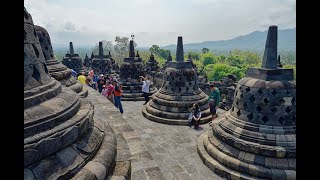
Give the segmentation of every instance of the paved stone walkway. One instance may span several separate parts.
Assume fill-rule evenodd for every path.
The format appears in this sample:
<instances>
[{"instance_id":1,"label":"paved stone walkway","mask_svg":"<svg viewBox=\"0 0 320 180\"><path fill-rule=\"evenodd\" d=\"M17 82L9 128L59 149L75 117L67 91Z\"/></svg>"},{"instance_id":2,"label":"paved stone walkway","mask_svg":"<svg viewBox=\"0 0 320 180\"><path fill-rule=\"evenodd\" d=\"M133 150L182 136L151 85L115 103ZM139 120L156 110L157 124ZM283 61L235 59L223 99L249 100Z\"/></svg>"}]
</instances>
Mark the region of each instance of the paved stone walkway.
<instances>
[{"instance_id":1,"label":"paved stone walkway","mask_svg":"<svg viewBox=\"0 0 320 180\"><path fill-rule=\"evenodd\" d=\"M127 134L125 138L128 140L128 145L130 150L131 156L132 180L164 180L190 180L223 179L212 172L201 160L197 152L197 143L199 136L209 128L208 124L201 125L202 130L196 130L187 126L180 126L161 124L148 120L142 115L141 111L144 101L131 102L133 101L124 101L122 102L124 110L123 116L134 130L131 134Z\"/></svg>"}]
</instances>

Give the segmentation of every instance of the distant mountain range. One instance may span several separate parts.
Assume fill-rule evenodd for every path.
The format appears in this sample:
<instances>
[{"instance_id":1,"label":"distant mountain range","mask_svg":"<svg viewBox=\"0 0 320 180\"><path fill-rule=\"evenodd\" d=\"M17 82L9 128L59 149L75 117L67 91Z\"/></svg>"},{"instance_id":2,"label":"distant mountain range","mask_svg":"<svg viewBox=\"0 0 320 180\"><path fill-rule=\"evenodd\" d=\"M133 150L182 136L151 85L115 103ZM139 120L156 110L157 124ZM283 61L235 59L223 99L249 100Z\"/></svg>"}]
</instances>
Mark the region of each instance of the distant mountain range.
<instances>
[{"instance_id":1,"label":"distant mountain range","mask_svg":"<svg viewBox=\"0 0 320 180\"><path fill-rule=\"evenodd\" d=\"M210 50L230 50L234 49L251 50L257 50L259 51L264 50L266 41L267 33L267 31L262 32L260 31L255 31L247 35L237 37L229 40L211 41L207 41L200 43L194 43L184 44L184 50L188 51L189 50L202 50L202 48L207 48ZM288 29L278 30L278 49L281 50L295 50L296 48L296 28L292 29ZM173 45L169 45L161 47L161 48L166 49L173 51L175 51L176 47L176 44L171 44Z\"/></svg>"},{"instance_id":2,"label":"distant mountain range","mask_svg":"<svg viewBox=\"0 0 320 180\"><path fill-rule=\"evenodd\" d=\"M227 40L213 41L207 41L199 43L184 43L184 50L187 51L189 50L200 51L204 48L208 48L210 50L231 50L235 49L264 51L266 40L267 35L267 31L262 32L260 31L254 31L252 33ZM296 50L296 28L293 29L288 29L278 30L278 50ZM67 51L69 44L67 43L65 44L53 44L55 50L58 51L60 50ZM91 49L95 46L91 45L75 45L75 49L82 49L86 50ZM176 44L172 44L165 46L160 46L161 48L169 50L175 52L176 48ZM151 47L139 47L138 45L137 50L147 50Z\"/></svg>"}]
</instances>

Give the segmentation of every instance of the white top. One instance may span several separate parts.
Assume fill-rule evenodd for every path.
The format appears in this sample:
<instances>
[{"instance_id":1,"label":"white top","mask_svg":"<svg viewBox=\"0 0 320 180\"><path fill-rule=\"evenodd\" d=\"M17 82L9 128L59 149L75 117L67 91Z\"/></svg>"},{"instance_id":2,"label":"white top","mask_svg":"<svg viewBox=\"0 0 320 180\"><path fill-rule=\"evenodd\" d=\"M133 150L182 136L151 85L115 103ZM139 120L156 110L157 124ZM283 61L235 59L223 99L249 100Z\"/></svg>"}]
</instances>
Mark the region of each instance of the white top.
<instances>
[{"instance_id":1,"label":"white top","mask_svg":"<svg viewBox=\"0 0 320 180\"><path fill-rule=\"evenodd\" d=\"M151 83L151 81L149 80L145 80L144 82L143 80L142 92L150 93L149 92L149 87Z\"/></svg>"}]
</instances>

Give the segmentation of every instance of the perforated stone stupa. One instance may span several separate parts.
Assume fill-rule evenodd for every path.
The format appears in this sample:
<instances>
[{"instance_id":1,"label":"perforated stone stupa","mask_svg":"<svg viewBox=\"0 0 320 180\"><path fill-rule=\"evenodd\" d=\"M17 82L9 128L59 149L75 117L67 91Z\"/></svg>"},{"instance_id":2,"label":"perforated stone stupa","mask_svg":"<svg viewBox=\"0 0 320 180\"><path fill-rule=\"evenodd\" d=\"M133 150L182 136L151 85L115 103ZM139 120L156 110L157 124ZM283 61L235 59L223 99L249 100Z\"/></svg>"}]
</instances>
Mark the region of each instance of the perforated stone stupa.
<instances>
[{"instance_id":1,"label":"perforated stone stupa","mask_svg":"<svg viewBox=\"0 0 320 180\"><path fill-rule=\"evenodd\" d=\"M24 8L24 179L37 179L41 180L48 179L103 179L107 177L110 172L115 160L117 147L116 143L115 134L106 121L94 118L94 114L98 114L91 103L85 98L81 98L73 91L66 87L61 85L61 83L50 76L45 61L44 53L42 51L32 19L29 13Z\"/></svg>"},{"instance_id":2,"label":"perforated stone stupa","mask_svg":"<svg viewBox=\"0 0 320 180\"><path fill-rule=\"evenodd\" d=\"M130 39L129 50L129 57L125 58L124 57L123 63L120 68L120 82L122 83L123 89L123 96L122 100L127 101L143 101L144 99L142 91L142 87L143 83L141 80L142 79L138 76L145 76L146 74L144 65L141 58L140 59L139 53L135 54L134 49L134 41ZM154 93L151 90L150 94Z\"/></svg>"},{"instance_id":3,"label":"perforated stone stupa","mask_svg":"<svg viewBox=\"0 0 320 180\"><path fill-rule=\"evenodd\" d=\"M196 72L193 68L192 62L188 61L184 61L184 55L183 48L182 37L178 37L178 40L176 54L176 61L167 61L167 65L164 74L164 81L161 88L152 96L152 100L147 103L142 112L145 117L151 120L156 122L169 124L188 125L188 117L191 111L192 103L198 103L200 107L202 113L202 117L200 121L201 124L208 122L211 118L211 116L208 104L208 97L199 87L197 83Z\"/></svg>"},{"instance_id":4,"label":"perforated stone stupa","mask_svg":"<svg viewBox=\"0 0 320 180\"><path fill-rule=\"evenodd\" d=\"M220 117L213 121L212 128L208 131L201 135L198 141L198 153L205 164L216 173L228 179L296 179L296 83L294 80L293 69L285 69L277 67L277 26L270 26L269 29L261 68L251 68L247 71L246 76L239 81L235 91L235 97L231 108L225 115Z\"/></svg>"},{"instance_id":5,"label":"perforated stone stupa","mask_svg":"<svg viewBox=\"0 0 320 180\"><path fill-rule=\"evenodd\" d=\"M103 49L102 42L99 42L99 46L98 55L93 55L92 60L92 65L91 63L92 69L93 69L95 74L99 75L100 74L106 75L111 73L112 66L112 62L108 55L104 55Z\"/></svg>"},{"instance_id":6,"label":"perforated stone stupa","mask_svg":"<svg viewBox=\"0 0 320 180\"><path fill-rule=\"evenodd\" d=\"M82 73L80 72L84 71L82 59L78 56L80 55L74 53L73 43L71 42L70 41L69 48L69 53L66 54L64 58L63 56L62 62L64 65L71 69L72 69L78 73Z\"/></svg>"},{"instance_id":7,"label":"perforated stone stupa","mask_svg":"<svg viewBox=\"0 0 320 180\"><path fill-rule=\"evenodd\" d=\"M35 25L34 27L37 33L38 38L40 43L47 67L50 75L57 80L63 85L68 87L77 93L82 97L86 97L88 94L88 90L84 88L82 84L77 81L76 79L71 76L71 70L69 69L55 58L49 34L46 29L40 26Z\"/></svg>"},{"instance_id":8,"label":"perforated stone stupa","mask_svg":"<svg viewBox=\"0 0 320 180\"><path fill-rule=\"evenodd\" d=\"M88 70L91 66L91 62L87 54L86 54L83 62L83 66Z\"/></svg>"}]
</instances>

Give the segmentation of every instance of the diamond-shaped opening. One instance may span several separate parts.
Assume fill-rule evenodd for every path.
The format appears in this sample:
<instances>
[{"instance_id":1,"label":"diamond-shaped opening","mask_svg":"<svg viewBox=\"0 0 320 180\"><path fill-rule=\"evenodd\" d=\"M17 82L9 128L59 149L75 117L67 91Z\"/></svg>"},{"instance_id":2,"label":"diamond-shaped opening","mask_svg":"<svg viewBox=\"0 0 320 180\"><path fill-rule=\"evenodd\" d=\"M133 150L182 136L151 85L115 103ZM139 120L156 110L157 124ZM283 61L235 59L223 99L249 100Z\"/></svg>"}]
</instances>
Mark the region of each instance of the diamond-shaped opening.
<instances>
[{"instance_id":1,"label":"diamond-shaped opening","mask_svg":"<svg viewBox=\"0 0 320 180\"><path fill-rule=\"evenodd\" d=\"M286 90L286 95L290 95L292 93L288 90Z\"/></svg>"},{"instance_id":2,"label":"diamond-shaped opening","mask_svg":"<svg viewBox=\"0 0 320 180\"><path fill-rule=\"evenodd\" d=\"M29 17L29 16L27 12L25 10L24 12L24 16L28 21Z\"/></svg>"},{"instance_id":3,"label":"diamond-shaped opening","mask_svg":"<svg viewBox=\"0 0 320 180\"><path fill-rule=\"evenodd\" d=\"M34 30L34 36L37 37L38 37L35 29Z\"/></svg>"},{"instance_id":4,"label":"diamond-shaped opening","mask_svg":"<svg viewBox=\"0 0 320 180\"><path fill-rule=\"evenodd\" d=\"M285 118L281 117L278 119L278 121L282 126L284 124L285 120Z\"/></svg>"},{"instance_id":5,"label":"diamond-shaped opening","mask_svg":"<svg viewBox=\"0 0 320 180\"><path fill-rule=\"evenodd\" d=\"M46 50L48 50L48 46L46 44L45 49Z\"/></svg>"},{"instance_id":6,"label":"diamond-shaped opening","mask_svg":"<svg viewBox=\"0 0 320 180\"><path fill-rule=\"evenodd\" d=\"M39 58L39 52L35 46L36 45L32 44L34 50L36 54L37 58Z\"/></svg>"},{"instance_id":7,"label":"diamond-shaped opening","mask_svg":"<svg viewBox=\"0 0 320 180\"><path fill-rule=\"evenodd\" d=\"M182 81L182 77L179 77L179 81Z\"/></svg>"},{"instance_id":8,"label":"diamond-shaped opening","mask_svg":"<svg viewBox=\"0 0 320 180\"><path fill-rule=\"evenodd\" d=\"M291 110L291 107L288 106L285 110L287 113L291 112L292 108Z\"/></svg>"},{"instance_id":9,"label":"diamond-shaped opening","mask_svg":"<svg viewBox=\"0 0 320 180\"><path fill-rule=\"evenodd\" d=\"M46 65L45 64L44 62L43 65L45 72L46 73L48 74L49 73Z\"/></svg>"},{"instance_id":10,"label":"diamond-shaped opening","mask_svg":"<svg viewBox=\"0 0 320 180\"><path fill-rule=\"evenodd\" d=\"M286 100L282 99L279 101L280 105L284 105L285 101Z\"/></svg>"},{"instance_id":11,"label":"diamond-shaped opening","mask_svg":"<svg viewBox=\"0 0 320 180\"><path fill-rule=\"evenodd\" d=\"M265 124L268 120L268 119L265 115L262 119L262 120Z\"/></svg>"},{"instance_id":12,"label":"diamond-shaped opening","mask_svg":"<svg viewBox=\"0 0 320 180\"><path fill-rule=\"evenodd\" d=\"M182 89L179 87L179 91L180 93Z\"/></svg>"},{"instance_id":13,"label":"diamond-shaped opening","mask_svg":"<svg viewBox=\"0 0 320 180\"><path fill-rule=\"evenodd\" d=\"M188 89L190 88L186 87L186 91L190 90Z\"/></svg>"},{"instance_id":14,"label":"diamond-shaped opening","mask_svg":"<svg viewBox=\"0 0 320 180\"><path fill-rule=\"evenodd\" d=\"M241 114L240 110L238 110L237 113L238 116L242 115Z\"/></svg>"},{"instance_id":15,"label":"diamond-shaped opening","mask_svg":"<svg viewBox=\"0 0 320 180\"><path fill-rule=\"evenodd\" d=\"M236 101L236 105L239 105L239 101Z\"/></svg>"},{"instance_id":16,"label":"diamond-shaped opening","mask_svg":"<svg viewBox=\"0 0 320 180\"><path fill-rule=\"evenodd\" d=\"M274 88L273 91L271 93L272 95L276 95L278 93Z\"/></svg>"},{"instance_id":17,"label":"diamond-shaped opening","mask_svg":"<svg viewBox=\"0 0 320 180\"><path fill-rule=\"evenodd\" d=\"M248 93L250 90L250 88L248 87L244 90Z\"/></svg>"},{"instance_id":18,"label":"diamond-shaped opening","mask_svg":"<svg viewBox=\"0 0 320 180\"><path fill-rule=\"evenodd\" d=\"M271 112L275 113L276 112L279 110L275 107L274 106L271 110Z\"/></svg>"},{"instance_id":19,"label":"diamond-shaped opening","mask_svg":"<svg viewBox=\"0 0 320 180\"><path fill-rule=\"evenodd\" d=\"M232 107L232 113L234 111L234 107Z\"/></svg>"},{"instance_id":20,"label":"diamond-shaped opening","mask_svg":"<svg viewBox=\"0 0 320 180\"><path fill-rule=\"evenodd\" d=\"M190 83L189 81L189 85L192 85L191 81Z\"/></svg>"},{"instance_id":21,"label":"diamond-shaped opening","mask_svg":"<svg viewBox=\"0 0 320 180\"><path fill-rule=\"evenodd\" d=\"M296 100L294 99L296 98L292 98L291 103L294 104Z\"/></svg>"},{"instance_id":22,"label":"diamond-shaped opening","mask_svg":"<svg viewBox=\"0 0 320 180\"><path fill-rule=\"evenodd\" d=\"M256 109L258 113L260 113L262 109L260 106L257 106Z\"/></svg>"},{"instance_id":23,"label":"diamond-shaped opening","mask_svg":"<svg viewBox=\"0 0 320 180\"><path fill-rule=\"evenodd\" d=\"M32 77L39 82L40 82L40 74L37 68L33 65L33 72Z\"/></svg>"},{"instance_id":24,"label":"diamond-shaped opening","mask_svg":"<svg viewBox=\"0 0 320 180\"><path fill-rule=\"evenodd\" d=\"M252 102L256 101L255 100L254 96L253 95L248 99Z\"/></svg>"},{"instance_id":25,"label":"diamond-shaped opening","mask_svg":"<svg viewBox=\"0 0 320 180\"><path fill-rule=\"evenodd\" d=\"M24 29L24 40L26 40L26 37L27 33Z\"/></svg>"},{"instance_id":26,"label":"diamond-shaped opening","mask_svg":"<svg viewBox=\"0 0 320 180\"><path fill-rule=\"evenodd\" d=\"M258 90L259 95L261 95L263 92L261 88Z\"/></svg>"},{"instance_id":27,"label":"diamond-shaped opening","mask_svg":"<svg viewBox=\"0 0 320 180\"><path fill-rule=\"evenodd\" d=\"M244 111L245 109L246 111L247 107L246 101L243 105Z\"/></svg>"},{"instance_id":28,"label":"diamond-shaped opening","mask_svg":"<svg viewBox=\"0 0 320 180\"><path fill-rule=\"evenodd\" d=\"M175 89L173 87L170 89L174 92Z\"/></svg>"},{"instance_id":29,"label":"diamond-shaped opening","mask_svg":"<svg viewBox=\"0 0 320 180\"><path fill-rule=\"evenodd\" d=\"M240 99L242 99L244 95L241 93L240 95Z\"/></svg>"},{"instance_id":30,"label":"diamond-shaped opening","mask_svg":"<svg viewBox=\"0 0 320 180\"><path fill-rule=\"evenodd\" d=\"M265 104L269 103L271 101L267 98L263 98L265 99L263 100Z\"/></svg>"},{"instance_id":31,"label":"diamond-shaped opening","mask_svg":"<svg viewBox=\"0 0 320 180\"><path fill-rule=\"evenodd\" d=\"M251 120L253 119L253 113L249 113L251 114L247 115L247 117L250 121Z\"/></svg>"}]
</instances>

